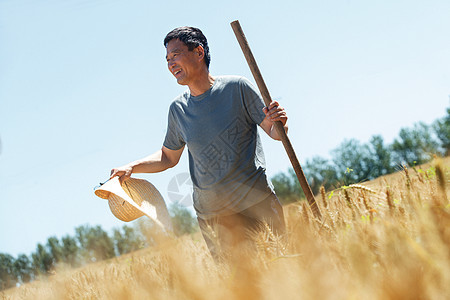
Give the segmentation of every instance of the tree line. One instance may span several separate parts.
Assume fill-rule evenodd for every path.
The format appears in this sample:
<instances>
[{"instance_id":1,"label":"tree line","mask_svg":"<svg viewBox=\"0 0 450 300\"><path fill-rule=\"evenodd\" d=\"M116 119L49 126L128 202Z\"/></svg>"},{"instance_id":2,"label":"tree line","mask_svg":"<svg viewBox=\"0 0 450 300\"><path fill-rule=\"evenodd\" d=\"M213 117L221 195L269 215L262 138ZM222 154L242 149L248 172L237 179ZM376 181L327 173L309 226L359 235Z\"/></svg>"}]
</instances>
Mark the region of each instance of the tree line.
<instances>
[{"instance_id":1,"label":"tree line","mask_svg":"<svg viewBox=\"0 0 450 300\"><path fill-rule=\"evenodd\" d=\"M99 226L84 225L76 227L74 235L67 235L60 238L53 236L48 238L46 243L38 243L35 251L28 256L24 254L14 257L6 253L0 253L0 290L6 289L21 284L29 282L43 276L49 275L59 268L69 267L76 268L88 263L108 259L156 244L151 235L153 224L145 218L141 218L131 226L124 225L119 228L114 228L110 234ZM169 209L174 229L175 236L197 232L197 222L186 208L176 204L172 204Z\"/></svg>"},{"instance_id":2,"label":"tree line","mask_svg":"<svg viewBox=\"0 0 450 300\"><path fill-rule=\"evenodd\" d=\"M446 116L436 120L430 125L420 122L414 124L412 128L402 128L392 144L387 145L381 135L373 135L368 143L362 143L355 139L345 140L336 148L330 152L331 159L316 156L306 161L302 168L314 194L318 193L321 186L328 190L332 190L342 186L374 179L380 176L390 174L406 166L413 166L422 164L429 161L435 156L450 156L450 106ZM289 203L305 197L294 172L291 167L287 173L280 173L271 178L277 195L283 203Z\"/></svg>"}]
</instances>

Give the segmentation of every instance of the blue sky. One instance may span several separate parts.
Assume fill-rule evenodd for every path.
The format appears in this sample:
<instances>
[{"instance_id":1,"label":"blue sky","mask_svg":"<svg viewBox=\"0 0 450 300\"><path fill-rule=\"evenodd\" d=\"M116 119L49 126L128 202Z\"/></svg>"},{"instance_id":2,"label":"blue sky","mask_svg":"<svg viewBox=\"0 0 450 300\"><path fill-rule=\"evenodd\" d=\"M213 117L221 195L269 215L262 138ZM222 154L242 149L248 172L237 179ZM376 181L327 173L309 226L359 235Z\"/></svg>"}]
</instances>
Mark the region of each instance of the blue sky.
<instances>
[{"instance_id":1,"label":"blue sky","mask_svg":"<svg viewBox=\"0 0 450 300\"><path fill-rule=\"evenodd\" d=\"M186 25L200 27L209 40L212 60L210 70L213 75L228 74L242 75L254 81L229 24L236 19L240 21L270 92L287 110L289 117L289 136L301 162L316 155L325 157L345 139L354 138L366 143L374 134L381 134L389 144L402 127L409 127L419 121L429 123L445 115L450 93L450 31L450 1L259 1L256 6L253 2L235 1L218 2L186 1L161 2L138 0L127 1L111 0L0 0L0 221L0 252L30 254L39 242L43 243L51 236L73 235L75 227L83 224L100 225L107 230L125 224L113 217L105 201L93 195L93 187L108 178L110 169L160 150L165 133L168 107L173 98L184 90L167 71L162 41L166 33L176 27ZM269 177L286 170L291 166L281 143L263 137ZM172 179L188 171L186 154L178 166L163 173L140 175L154 184L168 201L167 188Z\"/></svg>"}]
</instances>

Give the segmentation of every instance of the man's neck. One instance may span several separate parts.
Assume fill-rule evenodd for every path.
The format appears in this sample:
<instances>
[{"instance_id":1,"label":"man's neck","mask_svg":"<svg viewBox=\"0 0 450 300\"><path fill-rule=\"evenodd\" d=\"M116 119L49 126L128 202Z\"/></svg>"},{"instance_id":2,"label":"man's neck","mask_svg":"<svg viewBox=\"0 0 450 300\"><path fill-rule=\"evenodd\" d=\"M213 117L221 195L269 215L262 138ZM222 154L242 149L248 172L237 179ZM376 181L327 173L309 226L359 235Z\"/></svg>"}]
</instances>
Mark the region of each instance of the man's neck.
<instances>
[{"instance_id":1,"label":"man's neck","mask_svg":"<svg viewBox=\"0 0 450 300\"><path fill-rule=\"evenodd\" d=\"M208 72L203 76L202 75L199 79L188 85L190 92L191 96L198 96L204 93L210 89L213 84L215 80L213 76Z\"/></svg>"}]
</instances>

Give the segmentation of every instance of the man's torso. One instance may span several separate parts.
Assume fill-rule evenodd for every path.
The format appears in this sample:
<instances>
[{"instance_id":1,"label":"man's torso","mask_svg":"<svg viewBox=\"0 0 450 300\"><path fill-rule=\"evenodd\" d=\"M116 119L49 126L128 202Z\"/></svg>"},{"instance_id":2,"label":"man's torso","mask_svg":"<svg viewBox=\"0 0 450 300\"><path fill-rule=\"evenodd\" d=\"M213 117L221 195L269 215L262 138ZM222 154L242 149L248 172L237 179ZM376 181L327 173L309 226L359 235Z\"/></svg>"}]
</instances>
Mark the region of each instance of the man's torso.
<instances>
[{"instance_id":1,"label":"man's torso","mask_svg":"<svg viewBox=\"0 0 450 300\"><path fill-rule=\"evenodd\" d=\"M227 214L242 210L261 201L272 192L272 188L266 177L264 157L259 136L257 132L257 126L265 118L262 109L264 105L258 93L245 78L233 76L217 77L211 89L199 96L193 97L187 92L175 99L170 108L168 130L164 144L167 148L175 150L181 148L185 143L188 147L191 177L194 185L194 205L200 217L207 218L214 216Z\"/></svg>"}]
</instances>

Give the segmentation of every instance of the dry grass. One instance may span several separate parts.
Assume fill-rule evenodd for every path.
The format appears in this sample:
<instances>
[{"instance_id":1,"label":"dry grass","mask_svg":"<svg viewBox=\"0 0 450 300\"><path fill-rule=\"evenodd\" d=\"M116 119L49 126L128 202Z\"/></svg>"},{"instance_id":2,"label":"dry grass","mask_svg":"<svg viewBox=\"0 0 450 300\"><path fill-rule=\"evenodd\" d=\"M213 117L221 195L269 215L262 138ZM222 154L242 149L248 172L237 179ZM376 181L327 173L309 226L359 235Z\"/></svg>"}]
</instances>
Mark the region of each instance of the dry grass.
<instances>
[{"instance_id":1,"label":"dry grass","mask_svg":"<svg viewBox=\"0 0 450 300\"><path fill-rule=\"evenodd\" d=\"M317 199L324 218L322 222L314 218L306 202L285 207L285 211L288 228L288 241L280 240L268 230L256 236L258 253L251 259L230 266L214 264L200 235L161 242L158 247L143 250L105 262L94 264L75 270L57 270L56 275L13 289L0 293L0 299L351 299L448 299L450 292L450 205L448 199L449 161L434 161L432 165L414 169L408 169L363 185L356 185L330 192L323 191Z\"/></svg>"}]
</instances>

